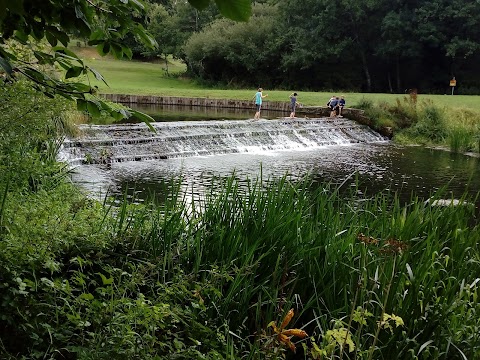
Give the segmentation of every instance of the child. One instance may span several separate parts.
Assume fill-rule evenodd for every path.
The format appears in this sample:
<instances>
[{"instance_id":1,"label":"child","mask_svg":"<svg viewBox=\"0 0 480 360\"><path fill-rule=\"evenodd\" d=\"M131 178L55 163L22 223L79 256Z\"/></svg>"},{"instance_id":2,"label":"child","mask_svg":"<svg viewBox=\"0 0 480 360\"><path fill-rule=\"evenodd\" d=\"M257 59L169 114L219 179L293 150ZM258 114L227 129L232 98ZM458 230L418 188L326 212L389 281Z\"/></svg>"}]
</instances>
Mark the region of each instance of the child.
<instances>
[{"instance_id":1,"label":"child","mask_svg":"<svg viewBox=\"0 0 480 360\"><path fill-rule=\"evenodd\" d=\"M258 88L258 90L254 97L255 101L256 108L256 112L254 116L255 121L260 119L260 114L262 102L263 101L262 99L268 96L268 94L264 95L262 94L263 90L262 88Z\"/></svg>"},{"instance_id":2,"label":"child","mask_svg":"<svg viewBox=\"0 0 480 360\"><path fill-rule=\"evenodd\" d=\"M339 117L343 117L342 115L342 111L346 103L346 102L343 95L341 95L341 96L338 103L339 113Z\"/></svg>"},{"instance_id":3,"label":"child","mask_svg":"<svg viewBox=\"0 0 480 360\"><path fill-rule=\"evenodd\" d=\"M338 97L337 97L334 95L333 95L328 102L327 105L330 109L330 117L334 117L336 114L336 109L338 102Z\"/></svg>"},{"instance_id":4,"label":"child","mask_svg":"<svg viewBox=\"0 0 480 360\"><path fill-rule=\"evenodd\" d=\"M295 113L296 107L298 103L297 102L297 93L295 92L290 95L290 103L291 109L290 118L294 118L295 117Z\"/></svg>"}]
</instances>

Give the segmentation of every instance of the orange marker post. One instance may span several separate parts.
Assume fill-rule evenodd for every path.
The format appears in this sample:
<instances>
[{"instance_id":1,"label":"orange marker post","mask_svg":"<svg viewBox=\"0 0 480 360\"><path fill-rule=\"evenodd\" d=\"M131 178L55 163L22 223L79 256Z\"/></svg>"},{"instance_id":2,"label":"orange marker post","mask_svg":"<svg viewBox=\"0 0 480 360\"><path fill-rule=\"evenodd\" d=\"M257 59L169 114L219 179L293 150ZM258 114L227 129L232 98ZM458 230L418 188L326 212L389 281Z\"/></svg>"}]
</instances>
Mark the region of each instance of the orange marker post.
<instances>
[{"instance_id":1,"label":"orange marker post","mask_svg":"<svg viewBox=\"0 0 480 360\"><path fill-rule=\"evenodd\" d=\"M456 80L454 76L450 81L450 87L452 88L451 95L455 94L454 93L454 89L456 86Z\"/></svg>"}]
</instances>

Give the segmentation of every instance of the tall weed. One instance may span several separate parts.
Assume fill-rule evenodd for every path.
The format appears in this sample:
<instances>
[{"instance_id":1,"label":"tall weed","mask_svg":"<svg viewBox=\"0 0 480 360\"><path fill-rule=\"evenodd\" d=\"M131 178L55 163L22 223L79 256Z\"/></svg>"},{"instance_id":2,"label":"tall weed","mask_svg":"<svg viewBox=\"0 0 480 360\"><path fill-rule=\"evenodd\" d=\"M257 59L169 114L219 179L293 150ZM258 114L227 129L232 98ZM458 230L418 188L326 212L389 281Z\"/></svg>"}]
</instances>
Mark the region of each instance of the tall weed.
<instances>
[{"instance_id":1,"label":"tall weed","mask_svg":"<svg viewBox=\"0 0 480 360\"><path fill-rule=\"evenodd\" d=\"M476 144L475 134L465 128L457 127L450 130L448 134L448 141L451 151L456 152L463 152L472 150L475 148Z\"/></svg>"},{"instance_id":2,"label":"tall weed","mask_svg":"<svg viewBox=\"0 0 480 360\"><path fill-rule=\"evenodd\" d=\"M447 126L445 117L445 113L440 109L432 104L426 103L420 111L418 121L412 129L411 128L412 132L425 138L430 141L440 143L446 138L447 132Z\"/></svg>"},{"instance_id":3,"label":"tall weed","mask_svg":"<svg viewBox=\"0 0 480 360\"><path fill-rule=\"evenodd\" d=\"M478 233L467 224L473 210L468 206L440 208L427 205L415 198L407 207L381 194L365 201L356 201L354 196L340 195L336 189L309 191L308 183L292 183L286 178L275 181L259 179L242 188L233 177L222 183L221 191L209 193L194 209L188 209L182 200L175 211L151 213L154 228L165 227L176 231L144 230L146 239L155 234L157 240L144 242L142 248L147 253L159 255L161 267L164 281L171 279L177 265L203 284L209 284L198 293L211 306L206 309L209 316L227 324L239 338L249 338L257 344L254 348L267 354L270 350L262 348L263 344L273 345L263 336L278 336L268 332L267 325L285 314L287 309L294 307L298 315L292 320L292 324L307 331L316 342L317 347L331 356L342 353L344 358L377 358L383 350L402 358L421 353L426 359L433 354L453 356L455 347L449 345L444 330L450 327L447 313L458 311L452 305L458 297L462 281L473 283L480 266L478 262ZM462 333L467 329L474 330L477 321L471 312L464 314L461 326L454 330ZM348 335L353 344L352 352L343 350L342 342L332 334ZM473 337L470 350L457 341L450 340L465 353L473 354L480 345ZM312 340L301 340L307 345L306 352L312 351ZM287 352L281 341L277 346ZM396 343L396 348L383 345ZM148 251L147 244L155 247Z\"/></svg>"}]
</instances>

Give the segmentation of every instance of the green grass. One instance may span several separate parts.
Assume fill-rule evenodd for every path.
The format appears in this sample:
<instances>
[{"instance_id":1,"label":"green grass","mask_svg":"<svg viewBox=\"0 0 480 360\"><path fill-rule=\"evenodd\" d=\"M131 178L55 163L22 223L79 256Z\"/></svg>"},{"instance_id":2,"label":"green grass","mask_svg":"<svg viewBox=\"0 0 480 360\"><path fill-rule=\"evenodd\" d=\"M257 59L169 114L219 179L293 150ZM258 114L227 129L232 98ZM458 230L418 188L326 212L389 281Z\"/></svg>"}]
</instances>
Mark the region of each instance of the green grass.
<instances>
[{"instance_id":1,"label":"green grass","mask_svg":"<svg viewBox=\"0 0 480 360\"><path fill-rule=\"evenodd\" d=\"M80 50L79 55L84 55L87 64L100 72L104 77L109 85L108 87L92 78L92 84L97 85L102 93L130 94L168 96L236 99L243 100L251 99L256 91L255 88L238 90L211 88L206 88L197 84L193 81L180 75L167 77L164 70L165 64L161 61L155 63L121 60L115 60L111 58L102 58L97 55ZM305 105L312 106L321 106L325 105L333 92L304 92L300 89L283 90L272 90L265 88L264 93L269 95L266 101L286 101L293 90L299 93L298 101ZM436 105L451 108L480 110L480 96L452 95L428 95L418 94L418 101L430 100ZM376 103L382 102L393 103L398 99L402 99L407 95L401 94L363 93L354 93L342 92L335 95L345 95L347 102L347 106L356 106L364 97ZM181 73L185 70L185 66L177 61L171 61L169 68L170 74Z\"/></svg>"}]
</instances>

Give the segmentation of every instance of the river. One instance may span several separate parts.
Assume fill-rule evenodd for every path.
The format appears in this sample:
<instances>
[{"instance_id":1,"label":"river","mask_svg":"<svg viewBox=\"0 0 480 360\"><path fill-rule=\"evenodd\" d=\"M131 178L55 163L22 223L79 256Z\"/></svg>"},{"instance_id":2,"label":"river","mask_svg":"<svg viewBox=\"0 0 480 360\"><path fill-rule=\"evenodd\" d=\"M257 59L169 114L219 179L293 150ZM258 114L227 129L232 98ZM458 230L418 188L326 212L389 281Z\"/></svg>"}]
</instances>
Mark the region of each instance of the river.
<instances>
[{"instance_id":1,"label":"river","mask_svg":"<svg viewBox=\"0 0 480 360\"><path fill-rule=\"evenodd\" d=\"M399 146L387 141L370 143L346 143L312 147L291 148L252 146L247 152L233 153L215 153L197 156L192 155L150 160L113 162L109 164L85 164L75 166L72 176L73 181L97 198L103 198L107 193L118 198L127 193L128 197L139 202L151 197L161 202L172 190L168 184L173 178L181 182L181 192L192 195L201 194L210 186L212 179L225 178L234 175L242 183L261 177L265 180L288 175L293 181L308 176L319 186L327 182L344 188L358 186L358 196L366 197L379 192L396 192L407 202L413 195L425 200L439 189L445 189L444 198L458 198L467 193L473 198L480 189L480 169L479 158L421 147ZM182 126L189 120L216 123L222 126L233 119L238 120L251 119L253 114L245 110L221 109L178 108L157 106L148 107L144 106L137 108L154 116L159 123ZM280 114L272 112L261 114L266 119L275 119ZM251 127L260 126L252 123Z\"/></svg>"}]
</instances>

